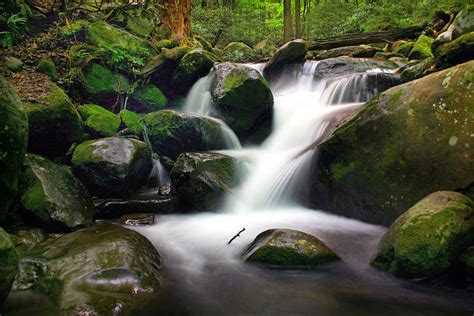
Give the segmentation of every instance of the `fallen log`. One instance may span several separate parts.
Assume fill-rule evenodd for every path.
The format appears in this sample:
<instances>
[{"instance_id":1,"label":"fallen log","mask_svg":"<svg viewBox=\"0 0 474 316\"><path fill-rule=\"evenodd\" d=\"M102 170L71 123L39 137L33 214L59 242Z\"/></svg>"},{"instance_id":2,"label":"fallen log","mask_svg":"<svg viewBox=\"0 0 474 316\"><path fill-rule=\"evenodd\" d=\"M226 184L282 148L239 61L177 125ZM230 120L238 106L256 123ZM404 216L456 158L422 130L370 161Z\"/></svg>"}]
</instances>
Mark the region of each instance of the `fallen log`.
<instances>
[{"instance_id":1,"label":"fallen log","mask_svg":"<svg viewBox=\"0 0 474 316\"><path fill-rule=\"evenodd\" d=\"M324 50L346 46L350 46L357 45L375 43L392 42L401 39L415 39L421 34L425 27L423 26L414 26L405 28L386 31L375 32L357 33L346 34L344 35L321 39L316 39L308 45L308 50Z\"/></svg>"}]
</instances>

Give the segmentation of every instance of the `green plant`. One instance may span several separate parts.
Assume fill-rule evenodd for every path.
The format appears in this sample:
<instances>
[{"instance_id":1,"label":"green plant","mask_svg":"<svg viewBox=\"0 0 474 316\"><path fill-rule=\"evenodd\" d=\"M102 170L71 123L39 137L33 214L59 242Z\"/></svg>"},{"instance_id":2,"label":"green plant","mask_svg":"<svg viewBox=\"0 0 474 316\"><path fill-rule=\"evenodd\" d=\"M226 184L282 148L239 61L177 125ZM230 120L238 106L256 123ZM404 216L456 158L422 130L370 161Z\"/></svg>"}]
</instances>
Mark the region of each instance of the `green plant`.
<instances>
[{"instance_id":1,"label":"green plant","mask_svg":"<svg viewBox=\"0 0 474 316\"><path fill-rule=\"evenodd\" d=\"M6 19L6 24L3 28L7 29L0 32L0 46L11 49L20 36L21 36L22 26L23 28L28 20L26 16L22 13L17 13L10 16Z\"/></svg>"}]
</instances>

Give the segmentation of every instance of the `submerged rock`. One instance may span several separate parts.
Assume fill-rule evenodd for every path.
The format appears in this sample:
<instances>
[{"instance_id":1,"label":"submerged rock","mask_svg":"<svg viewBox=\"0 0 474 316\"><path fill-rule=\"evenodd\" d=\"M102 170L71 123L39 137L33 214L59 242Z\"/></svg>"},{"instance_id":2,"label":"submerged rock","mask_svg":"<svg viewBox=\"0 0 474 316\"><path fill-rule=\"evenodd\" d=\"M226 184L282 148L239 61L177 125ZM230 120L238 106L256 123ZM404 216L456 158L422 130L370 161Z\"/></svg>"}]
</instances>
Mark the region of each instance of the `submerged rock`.
<instances>
[{"instance_id":1,"label":"submerged rock","mask_svg":"<svg viewBox=\"0 0 474 316\"><path fill-rule=\"evenodd\" d=\"M85 188L73 175L69 167L55 164L43 157L30 154L26 156L25 164L27 168L22 178L22 183L23 189L20 200L20 209L21 215L25 222L35 225L39 225L52 232L60 232L78 229L92 224L94 210L91 197Z\"/></svg>"},{"instance_id":2,"label":"submerged rock","mask_svg":"<svg viewBox=\"0 0 474 316\"><path fill-rule=\"evenodd\" d=\"M323 60L319 62L316 68L314 76L318 78L322 78L333 77L354 73L363 72L374 69L397 69L398 65L392 61L386 60L369 59L359 58L341 57L336 58L332 58Z\"/></svg>"},{"instance_id":3,"label":"submerged rock","mask_svg":"<svg viewBox=\"0 0 474 316\"><path fill-rule=\"evenodd\" d=\"M91 104L87 104L79 107L78 109L83 121L85 132L89 134L94 138L113 136L118 130L121 122L119 117L111 112L97 105Z\"/></svg>"},{"instance_id":4,"label":"submerged rock","mask_svg":"<svg viewBox=\"0 0 474 316\"><path fill-rule=\"evenodd\" d=\"M0 226L0 303L1 305L8 295L11 289L16 276L18 272L18 255L15 249L14 244L8 233L6 233Z\"/></svg>"},{"instance_id":5,"label":"submerged rock","mask_svg":"<svg viewBox=\"0 0 474 316\"><path fill-rule=\"evenodd\" d=\"M276 73L282 70L284 66L293 63L301 62L304 60L308 48L306 42L300 39L299 39L288 42L277 50L277 51L270 59L266 64L264 70L264 74L266 78L270 78Z\"/></svg>"},{"instance_id":6,"label":"submerged rock","mask_svg":"<svg viewBox=\"0 0 474 316\"><path fill-rule=\"evenodd\" d=\"M105 197L116 197L127 196L136 191L139 187L145 183L152 166L150 149L143 142L133 139L118 137L111 137L95 140L87 141L77 146L73 153L72 164L74 172L94 196Z\"/></svg>"},{"instance_id":7,"label":"submerged rock","mask_svg":"<svg viewBox=\"0 0 474 316\"><path fill-rule=\"evenodd\" d=\"M0 157L0 224L4 219L8 210L13 202L18 191L18 178L22 169L24 156L27 148L28 134L28 124L26 115L20 111L21 102L11 86L7 82L4 78L0 78L0 127Z\"/></svg>"},{"instance_id":8,"label":"submerged rock","mask_svg":"<svg viewBox=\"0 0 474 316\"><path fill-rule=\"evenodd\" d=\"M273 95L268 83L257 70L246 66L229 63L222 63L215 67L215 72L213 80L211 84L211 93L214 104L214 116L221 119L242 139L250 137L258 132L264 134L263 139L270 133L273 115Z\"/></svg>"},{"instance_id":9,"label":"submerged rock","mask_svg":"<svg viewBox=\"0 0 474 316\"><path fill-rule=\"evenodd\" d=\"M252 48L245 44L240 42L232 42L224 48L221 56L224 61L232 62L243 63L249 62L258 59L255 55Z\"/></svg>"},{"instance_id":10,"label":"submerged rock","mask_svg":"<svg viewBox=\"0 0 474 316\"><path fill-rule=\"evenodd\" d=\"M401 277L410 278L429 277L437 275L447 270L455 260L467 247L474 239L474 202L466 196L456 192L436 192L423 199L408 210L395 221L379 243L377 254L372 261L372 265Z\"/></svg>"},{"instance_id":11,"label":"submerged rock","mask_svg":"<svg viewBox=\"0 0 474 316\"><path fill-rule=\"evenodd\" d=\"M318 208L375 223L389 225L404 211L429 193L441 190L456 190L468 192L474 181L474 173L465 171L472 170L473 149L472 138L474 121L468 119L474 111L473 97L474 93L474 61L457 66L387 90L367 103L363 108L350 119L340 126L319 146L317 159L313 168L313 180L310 187L313 207Z\"/></svg>"},{"instance_id":12,"label":"submerged rock","mask_svg":"<svg viewBox=\"0 0 474 316\"><path fill-rule=\"evenodd\" d=\"M434 56L433 55L431 50L431 46L434 40L434 39L428 36L424 35L420 35L420 37L418 38L408 56L411 59L415 59L420 60Z\"/></svg>"},{"instance_id":13,"label":"submerged rock","mask_svg":"<svg viewBox=\"0 0 474 316\"><path fill-rule=\"evenodd\" d=\"M67 314L82 314L86 313L104 315L124 312L140 299L151 295L156 296L160 287L160 277L161 259L158 253L151 243L144 236L115 224L104 223L66 235L49 242L40 244L22 255L20 261L20 270L15 283L15 291L22 291L28 290L48 294L49 298L57 303L62 313Z\"/></svg>"},{"instance_id":14,"label":"submerged rock","mask_svg":"<svg viewBox=\"0 0 474 316\"><path fill-rule=\"evenodd\" d=\"M183 153L178 158L170 174L172 182L175 188L181 203L189 210L194 211L206 211L215 210L222 205L223 200L228 193L240 183L243 165L236 159L225 155L214 153Z\"/></svg>"},{"instance_id":15,"label":"submerged rock","mask_svg":"<svg viewBox=\"0 0 474 316\"><path fill-rule=\"evenodd\" d=\"M287 229L270 229L258 235L255 239L245 250L242 256L245 261L284 268L308 268L335 261L339 261L341 258L316 237L299 231Z\"/></svg>"}]
</instances>

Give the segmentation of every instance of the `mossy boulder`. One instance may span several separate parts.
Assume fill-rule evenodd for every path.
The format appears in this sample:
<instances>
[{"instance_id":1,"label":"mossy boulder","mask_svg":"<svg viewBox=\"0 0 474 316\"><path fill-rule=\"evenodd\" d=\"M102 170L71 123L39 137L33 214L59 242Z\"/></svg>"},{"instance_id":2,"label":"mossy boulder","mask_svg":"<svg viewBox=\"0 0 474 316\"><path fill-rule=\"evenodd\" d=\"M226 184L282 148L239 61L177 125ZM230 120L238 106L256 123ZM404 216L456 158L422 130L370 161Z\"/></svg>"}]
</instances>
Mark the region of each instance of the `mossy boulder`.
<instances>
[{"instance_id":1,"label":"mossy boulder","mask_svg":"<svg viewBox=\"0 0 474 316\"><path fill-rule=\"evenodd\" d=\"M404 56L408 57L413 48L415 44L415 42L399 41L398 46L397 44L394 48L393 46L393 53L401 54Z\"/></svg>"},{"instance_id":2,"label":"mossy boulder","mask_svg":"<svg viewBox=\"0 0 474 316\"><path fill-rule=\"evenodd\" d=\"M140 137L143 135L144 127L141 121L142 117L142 115L141 115L129 110L121 110L119 114L119 116L123 125L125 129L121 131L127 130L126 131L126 133L129 134L136 135Z\"/></svg>"},{"instance_id":3,"label":"mossy boulder","mask_svg":"<svg viewBox=\"0 0 474 316\"><path fill-rule=\"evenodd\" d=\"M416 204L397 219L391 226L378 245L377 253L372 261L372 265L401 277L408 278L433 277L447 270L474 239L474 202L466 196L456 192L440 191L429 195Z\"/></svg>"},{"instance_id":4,"label":"mossy boulder","mask_svg":"<svg viewBox=\"0 0 474 316\"><path fill-rule=\"evenodd\" d=\"M397 69L398 65L394 62L387 60L370 59L360 58L352 58L343 56L345 57L330 58L320 61L317 65L314 76L318 78L335 77L349 74L354 73L362 73L372 69L380 68L383 69Z\"/></svg>"},{"instance_id":5,"label":"mossy boulder","mask_svg":"<svg viewBox=\"0 0 474 316\"><path fill-rule=\"evenodd\" d=\"M146 113L158 111L164 109L168 103L168 99L159 88L152 84L147 84L136 89L130 98L128 102L127 107L138 113Z\"/></svg>"},{"instance_id":6,"label":"mossy boulder","mask_svg":"<svg viewBox=\"0 0 474 316\"><path fill-rule=\"evenodd\" d=\"M113 72L107 68L100 64L94 63L89 63L82 71L84 75L82 81L84 98L88 100L106 106L112 106L117 103L119 96L124 94L130 89L130 83L128 79L121 74Z\"/></svg>"},{"instance_id":7,"label":"mossy boulder","mask_svg":"<svg viewBox=\"0 0 474 316\"><path fill-rule=\"evenodd\" d=\"M72 144L80 140L82 136L82 127L80 115L65 92L54 83L50 82L44 85L47 91L40 99L30 102L23 102L21 106L23 111L27 115L29 124L28 151L32 153L48 156L56 156L65 155Z\"/></svg>"},{"instance_id":8,"label":"mossy boulder","mask_svg":"<svg viewBox=\"0 0 474 316\"><path fill-rule=\"evenodd\" d=\"M19 270L18 267L18 261L19 263L18 255L13 242L8 233L6 233L0 226L0 303L1 305L8 295L11 289L16 276Z\"/></svg>"},{"instance_id":9,"label":"mossy boulder","mask_svg":"<svg viewBox=\"0 0 474 316\"><path fill-rule=\"evenodd\" d=\"M112 51L121 50L132 56L148 56L152 54L153 50L147 41L124 30L113 26L104 22L101 21L90 24L87 28L87 41L91 44Z\"/></svg>"},{"instance_id":10,"label":"mossy boulder","mask_svg":"<svg viewBox=\"0 0 474 316\"><path fill-rule=\"evenodd\" d=\"M473 6L472 4L467 6L462 10L458 13L452 25L454 26L452 36L453 34L453 39L455 39L460 36L466 33L473 32L474 32L474 4Z\"/></svg>"},{"instance_id":11,"label":"mossy boulder","mask_svg":"<svg viewBox=\"0 0 474 316\"><path fill-rule=\"evenodd\" d=\"M18 71L22 69L24 65L22 61L22 60L19 59L11 56L7 56L6 58L5 56L5 63L8 69L15 72Z\"/></svg>"},{"instance_id":12,"label":"mossy boulder","mask_svg":"<svg viewBox=\"0 0 474 316\"><path fill-rule=\"evenodd\" d=\"M319 265L340 260L341 258L316 237L299 231L288 229L270 229L259 234L255 239L244 251L242 257L247 262L255 263L282 268L309 268L319 266Z\"/></svg>"},{"instance_id":13,"label":"mossy boulder","mask_svg":"<svg viewBox=\"0 0 474 316\"><path fill-rule=\"evenodd\" d=\"M47 232L44 229L40 228L20 227L14 231L11 237L15 245L15 247L18 253L21 254L33 248L38 244L47 240L48 236Z\"/></svg>"},{"instance_id":14,"label":"mossy boulder","mask_svg":"<svg viewBox=\"0 0 474 316\"><path fill-rule=\"evenodd\" d=\"M434 52L435 57L438 68L445 68L474 59L474 32L470 32L462 35L457 38L453 41L440 46L435 49Z\"/></svg>"},{"instance_id":15,"label":"mossy boulder","mask_svg":"<svg viewBox=\"0 0 474 316\"><path fill-rule=\"evenodd\" d=\"M431 50L431 46L434 40L434 39L428 36L424 35L420 35L420 37L418 38L408 56L411 59L421 60L427 58L432 57L433 55Z\"/></svg>"},{"instance_id":16,"label":"mossy boulder","mask_svg":"<svg viewBox=\"0 0 474 316\"><path fill-rule=\"evenodd\" d=\"M239 65L231 63L223 63L216 66L213 79L211 85L211 93L214 104L214 116L221 119L243 140L264 129L265 136L270 133L273 115L273 95L268 83L262 75L255 69L243 65Z\"/></svg>"},{"instance_id":17,"label":"mossy boulder","mask_svg":"<svg viewBox=\"0 0 474 316\"><path fill-rule=\"evenodd\" d=\"M103 197L120 197L127 196L135 192L140 186L144 184L151 170L152 165L150 149L143 142L130 138L112 137L88 141L77 146L74 151L72 158L72 166L74 172L94 196Z\"/></svg>"},{"instance_id":18,"label":"mossy boulder","mask_svg":"<svg viewBox=\"0 0 474 316\"><path fill-rule=\"evenodd\" d=\"M183 94L187 92L198 79L207 75L216 62L220 61L220 58L209 52L205 50L201 49L196 49L186 54L180 61L172 76L173 83L177 86L181 87L181 91Z\"/></svg>"},{"instance_id":19,"label":"mossy boulder","mask_svg":"<svg viewBox=\"0 0 474 316\"><path fill-rule=\"evenodd\" d=\"M240 42L232 42L224 48L221 56L224 61L242 63L248 62L259 59L254 53L253 50L250 46Z\"/></svg>"},{"instance_id":20,"label":"mossy boulder","mask_svg":"<svg viewBox=\"0 0 474 316\"><path fill-rule=\"evenodd\" d=\"M14 291L30 291L40 293L47 293L49 298L56 303L62 314L68 315L87 314L107 315L117 313L125 313L134 304L148 297L156 298L160 288L160 278L161 258L157 251L147 239L138 233L127 229L115 224L104 223L74 232L38 245L31 250L23 254L20 259L20 270L15 283Z\"/></svg>"},{"instance_id":21,"label":"mossy boulder","mask_svg":"<svg viewBox=\"0 0 474 316\"><path fill-rule=\"evenodd\" d=\"M37 71L44 74L48 76L53 80L55 81L59 80L59 75L56 66L54 62L51 58L44 58L39 61L39 62L37 66Z\"/></svg>"},{"instance_id":22,"label":"mossy boulder","mask_svg":"<svg viewBox=\"0 0 474 316\"><path fill-rule=\"evenodd\" d=\"M308 48L306 42L300 39L299 39L288 42L284 45L278 49L276 53L272 56L265 66L264 72L266 79L274 75L274 73L281 71L285 65L298 62L302 62L306 55Z\"/></svg>"},{"instance_id":23,"label":"mossy boulder","mask_svg":"<svg viewBox=\"0 0 474 316\"><path fill-rule=\"evenodd\" d=\"M170 175L173 184L180 200L186 209L193 211L214 211L221 205L226 195L240 183L242 170L241 163L236 159L225 155L214 153L182 153L179 157L174 165Z\"/></svg>"},{"instance_id":24,"label":"mossy boulder","mask_svg":"<svg viewBox=\"0 0 474 316\"><path fill-rule=\"evenodd\" d=\"M215 120L205 117L172 110L164 110L148 114L144 117L144 121L147 135L152 145L154 151L161 157L165 157L176 160L181 153L186 152L215 150L228 148L223 137L223 132L220 123Z\"/></svg>"},{"instance_id":25,"label":"mossy boulder","mask_svg":"<svg viewBox=\"0 0 474 316\"><path fill-rule=\"evenodd\" d=\"M422 77L428 74L433 72L436 67L436 62L434 58L430 57L418 62L409 65L403 69L400 75L402 82L406 82L414 80Z\"/></svg>"},{"instance_id":26,"label":"mossy boulder","mask_svg":"<svg viewBox=\"0 0 474 316\"><path fill-rule=\"evenodd\" d=\"M0 78L0 127L0 157L0 223L4 220L8 210L13 202L18 191L18 177L21 172L25 153L27 148L28 134L28 124L26 115L20 111L20 100L12 88L5 79Z\"/></svg>"},{"instance_id":27,"label":"mossy boulder","mask_svg":"<svg viewBox=\"0 0 474 316\"><path fill-rule=\"evenodd\" d=\"M83 125L85 132L95 138L113 136L118 130L121 122L119 117L111 112L98 105L92 104L85 104L78 108L80 114L83 120Z\"/></svg>"},{"instance_id":28,"label":"mossy boulder","mask_svg":"<svg viewBox=\"0 0 474 316\"><path fill-rule=\"evenodd\" d=\"M310 189L313 197L311 206L351 217L357 217L365 221L389 225L404 211L429 193L441 190L464 190L468 194L469 188L474 182L474 174L466 171L472 169L472 161L474 153L472 144L474 103L474 60L389 89L365 104L361 110L334 131L318 148L318 155L313 166L313 179Z\"/></svg>"},{"instance_id":29,"label":"mossy boulder","mask_svg":"<svg viewBox=\"0 0 474 316\"><path fill-rule=\"evenodd\" d=\"M25 163L26 169L22 178L22 186L23 188L20 199L20 210L21 216L25 222L33 225L40 226L52 232L61 232L74 230L88 226L93 223L93 215L94 211L91 196L82 184L73 175L69 167L55 164L44 157L29 154L26 157Z\"/></svg>"}]
</instances>

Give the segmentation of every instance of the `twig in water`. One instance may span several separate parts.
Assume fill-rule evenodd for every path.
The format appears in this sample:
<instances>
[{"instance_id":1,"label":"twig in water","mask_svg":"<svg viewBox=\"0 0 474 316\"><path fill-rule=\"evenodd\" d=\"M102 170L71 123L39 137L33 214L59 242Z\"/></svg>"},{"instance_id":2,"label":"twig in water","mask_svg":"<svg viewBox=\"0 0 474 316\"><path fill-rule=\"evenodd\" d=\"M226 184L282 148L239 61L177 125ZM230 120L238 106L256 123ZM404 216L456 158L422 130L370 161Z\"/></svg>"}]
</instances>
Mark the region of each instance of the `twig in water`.
<instances>
[{"instance_id":1,"label":"twig in water","mask_svg":"<svg viewBox=\"0 0 474 316\"><path fill-rule=\"evenodd\" d=\"M241 230L233 237L228 241L228 244L231 244L232 241L238 237L240 237L240 234L245 231L245 228L244 228Z\"/></svg>"}]
</instances>

